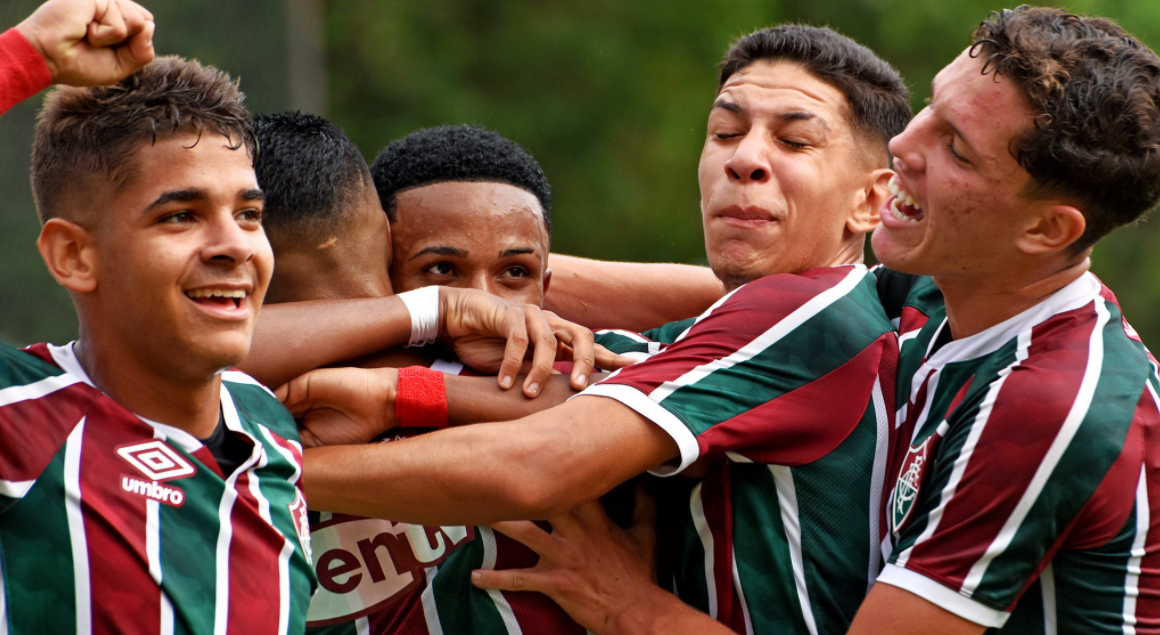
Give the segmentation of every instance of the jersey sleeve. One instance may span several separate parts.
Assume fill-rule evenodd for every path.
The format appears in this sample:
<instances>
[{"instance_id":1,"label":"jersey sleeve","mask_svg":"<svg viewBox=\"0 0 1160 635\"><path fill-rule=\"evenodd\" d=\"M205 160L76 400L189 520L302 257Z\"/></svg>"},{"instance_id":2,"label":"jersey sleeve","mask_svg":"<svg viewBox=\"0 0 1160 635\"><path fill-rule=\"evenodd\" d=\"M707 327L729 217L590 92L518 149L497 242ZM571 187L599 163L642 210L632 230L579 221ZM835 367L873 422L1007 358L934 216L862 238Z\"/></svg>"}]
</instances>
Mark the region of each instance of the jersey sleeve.
<instances>
[{"instance_id":1,"label":"jersey sleeve","mask_svg":"<svg viewBox=\"0 0 1160 635\"><path fill-rule=\"evenodd\" d=\"M682 454L677 468L660 468L658 474L680 471L701 456L724 456L733 460L798 465L817 460L842 442L866 413L884 354L894 345L893 333L876 299L873 279L862 266L821 269L806 274L770 276L741 287L696 321L681 338L647 360L621 370L580 394L613 398L653 421L673 437Z\"/></svg>"},{"instance_id":2,"label":"jersey sleeve","mask_svg":"<svg viewBox=\"0 0 1160 635\"><path fill-rule=\"evenodd\" d=\"M0 35L0 115L15 105L49 86L51 82L51 75L45 61L33 48L20 32L13 28Z\"/></svg>"},{"instance_id":3,"label":"jersey sleeve","mask_svg":"<svg viewBox=\"0 0 1160 635\"><path fill-rule=\"evenodd\" d=\"M1143 389L1146 363L1141 352L1130 355L1120 345L1105 341L1089 347L1090 341L1042 345L1059 348L1039 357L1032 337L1026 350L1012 356L1007 366L975 374L977 380L988 372L994 379L972 390L928 438L912 445L899 473L889 505L895 545L879 581L901 587L979 625L1001 629L1023 595L1061 551L1079 553L1087 549L1093 558L1104 559L1104 576L1118 552L1131 552L1132 512L1142 477L1143 429L1158 423L1155 397Z\"/></svg>"},{"instance_id":4,"label":"jersey sleeve","mask_svg":"<svg viewBox=\"0 0 1160 635\"><path fill-rule=\"evenodd\" d=\"M0 344L0 513L5 512L25 496L41 474L64 445L70 435L100 395L99 391L85 384L77 377L27 352Z\"/></svg>"}]
</instances>

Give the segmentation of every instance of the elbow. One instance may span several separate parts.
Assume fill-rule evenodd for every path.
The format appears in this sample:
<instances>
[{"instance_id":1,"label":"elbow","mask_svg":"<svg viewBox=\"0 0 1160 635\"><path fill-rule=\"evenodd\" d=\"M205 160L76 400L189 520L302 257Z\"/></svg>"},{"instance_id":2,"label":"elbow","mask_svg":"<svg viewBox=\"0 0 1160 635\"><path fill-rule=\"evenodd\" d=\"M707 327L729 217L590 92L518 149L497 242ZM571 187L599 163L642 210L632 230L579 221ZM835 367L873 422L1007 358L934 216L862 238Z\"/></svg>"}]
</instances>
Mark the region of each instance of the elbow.
<instances>
[{"instance_id":1,"label":"elbow","mask_svg":"<svg viewBox=\"0 0 1160 635\"><path fill-rule=\"evenodd\" d=\"M567 478L562 478L559 470L534 469L517 474L513 472L504 487L507 509L500 512L506 517L498 520L515 520L519 519L546 520L570 511L587 500L583 495L582 488L573 486Z\"/></svg>"}]
</instances>

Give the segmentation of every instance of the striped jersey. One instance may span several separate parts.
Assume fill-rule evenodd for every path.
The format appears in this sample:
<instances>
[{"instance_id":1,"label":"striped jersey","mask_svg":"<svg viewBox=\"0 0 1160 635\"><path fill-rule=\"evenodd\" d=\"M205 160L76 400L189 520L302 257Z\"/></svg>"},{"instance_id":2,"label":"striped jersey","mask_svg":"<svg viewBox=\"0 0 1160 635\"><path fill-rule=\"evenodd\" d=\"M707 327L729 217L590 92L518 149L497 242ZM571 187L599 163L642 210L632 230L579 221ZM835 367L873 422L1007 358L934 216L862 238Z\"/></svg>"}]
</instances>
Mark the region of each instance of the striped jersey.
<instances>
[{"instance_id":1,"label":"striped jersey","mask_svg":"<svg viewBox=\"0 0 1160 635\"><path fill-rule=\"evenodd\" d=\"M252 454L231 474L222 474L210 451L188 432L135 415L93 386L70 347L40 345L22 351L0 346L0 633L257 634L301 633L314 580L310 564L305 502L299 488L303 455L293 419L269 391L241 372L225 372L220 395L224 425L253 446Z\"/></svg>"},{"instance_id":2,"label":"striped jersey","mask_svg":"<svg viewBox=\"0 0 1160 635\"><path fill-rule=\"evenodd\" d=\"M879 523L882 484L888 450L897 348L895 332L878 302L874 276L859 264L765 277L737 289L692 322L676 323L650 334L675 337L671 343L649 343L630 333L602 333L599 341L618 349L652 353L646 360L619 371L582 393L616 399L654 422L672 436L680 450L679 462L659 468L658 474L680 472L699 458L712 459L707 477L694 483L672 483L673 488L689 487L680 509L660 533L676 535L676 545L657 566L671 569L677 596L740 633L844 633L881 566Z\"/></svg>"},{"instance_id":3,"label":"striped jersey","mask_svg":"<svg viewBox=\"0 0 1160 635\"><path fill-rule=\"evenodd\" d=\"M309 635L437 635L441 634L518 635L582 635L586 632L549 598L539 593L480 590L469 582L474 569L508 569L534 567L539 557L525 546L486 527L455 526L433 527L323 512L312 518L311 530L315 569L321 585L311 604L307 622ZM449 374L467 373L461 363L436 360L430 368ZM395 430L387 443L424 430Z\"/></svg>"},{"instance_id":4,"label":"striped jersey","mask_svg":"<svg viewBox=\"0 0 1160 635\"><path fill-rule=\"evenodd\" d=\"M929 278L910 279L912 291L903 308L886 307L900 319L901 354L896 417L903 440L894 452L885 518L891 529L883 544L889 560L879 580L908 590L953 613L998 632L1075 634L1160 633L1160 436L1156 363L1123 317L1112 293L1087 273L1034 307L972 336L951 340L945 311ZM879 277L887 281L900 275L883 269Z\"/></svg>"}]
</instances>

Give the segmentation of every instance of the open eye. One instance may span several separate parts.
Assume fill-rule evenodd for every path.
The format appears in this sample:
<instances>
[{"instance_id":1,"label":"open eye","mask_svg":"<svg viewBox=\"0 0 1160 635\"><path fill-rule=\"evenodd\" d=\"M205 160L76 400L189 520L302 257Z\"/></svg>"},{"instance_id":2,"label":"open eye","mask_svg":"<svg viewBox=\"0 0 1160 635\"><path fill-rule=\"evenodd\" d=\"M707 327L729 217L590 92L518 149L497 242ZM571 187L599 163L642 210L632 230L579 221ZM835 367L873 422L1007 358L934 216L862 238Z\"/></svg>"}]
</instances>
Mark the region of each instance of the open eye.
<instances>
[{"instance_id":1,"label":"open eye","mask_svg":"<svg viewBox=\"0 0 1160 635\"><path fill-rule=\"evenodd\" d=\"M454 274L454 268L449 262L441 261L432 264L425 268L424 271L430 274L442 276L449 276Z\"/></svg>"},{"instance_id":2,"label":"open eye","mask_svg":"<svg viewBox=\"0 0 1160 635\"><path fill-rule=\"evenodd\" d=\"M190 210L181 210L163 216L157 221L161 223L176 224L188 223L194 220L194 213Z\"/></svg>"},{"instance_id":3,"label":"open eye","mask_svg":"<svg viewBox=\"0 0 1160 635\"><path fill-rule=\"evenodd\" d=\"M523 266L513 266L505 269L504 276L512 278L525 278L530 276L530 272Z\"/></svg>"},{"instance_id":4,"label":"open eye","mask_svg":"<svg viewBox=\"0 0 1160 635\"><path fill-rule=\"evenodd\" d=\"M235 214L235 218L240 221L245 222L261 223L263 216L263 210L258 208L248 208L239 211Z\"/></svg>"}]
</instances>

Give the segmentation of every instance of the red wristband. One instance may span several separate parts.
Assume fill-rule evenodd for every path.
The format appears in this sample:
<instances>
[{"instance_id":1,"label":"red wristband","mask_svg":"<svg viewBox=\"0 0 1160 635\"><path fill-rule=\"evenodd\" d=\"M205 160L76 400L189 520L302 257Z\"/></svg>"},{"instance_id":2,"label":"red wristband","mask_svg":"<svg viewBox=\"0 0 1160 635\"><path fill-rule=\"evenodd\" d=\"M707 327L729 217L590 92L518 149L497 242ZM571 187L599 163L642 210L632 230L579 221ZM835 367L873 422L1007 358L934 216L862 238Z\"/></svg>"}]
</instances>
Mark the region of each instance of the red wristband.
<instances>
[{"instance_id":1,"label":"red wristband","mask_svg":"<svg viewBox=\"0 0 1160 635\"><path fill-rule=\"evenodd\" d=\"M426 428L446 428L448 424L448 404L444 382L443 373L419 366L412 366L398 369L398 380L395 410L398 427L403 428L421 427Z\"/></svg>"}]
</instances>

